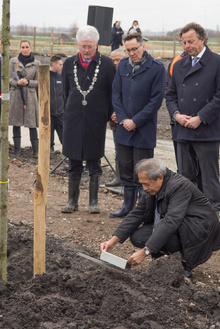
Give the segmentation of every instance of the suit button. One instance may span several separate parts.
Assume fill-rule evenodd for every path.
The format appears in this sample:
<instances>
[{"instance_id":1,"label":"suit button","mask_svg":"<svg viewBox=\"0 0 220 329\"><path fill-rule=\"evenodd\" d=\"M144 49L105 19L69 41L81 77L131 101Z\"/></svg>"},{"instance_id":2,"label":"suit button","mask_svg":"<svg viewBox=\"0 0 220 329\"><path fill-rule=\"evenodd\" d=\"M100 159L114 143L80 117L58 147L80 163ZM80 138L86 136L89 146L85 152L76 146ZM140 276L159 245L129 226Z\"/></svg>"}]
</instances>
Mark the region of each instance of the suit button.
<instances>
[{"instance_id":1,"label":"suit button","mask_svg":"<svg viewBox=\"0 0 220 329\"><path fill-rule=\"evenodd\" d=\"M194 103L196 101L198 100L195 98L193 98Z\"/></svg>"},{"instance_id":2,"label":"suit button","mask_svg":"<svg viewBox=\"0 0 220 329\"><path fill-rule=\"evenodd\" d=\"M183 98L181 98L180 101L183 102Z\"/></svg>"},{"instance_id":3,"label":"suit button","mask_svg":"<svg viewBox=\"0 0 220 329\"><path fill-rule=\"evenodd\" d=\"M131 100L131 97L127 98L130 100Z\"/></svg>"},{"instance_id":4,"label":"suit button","mask_svg":"<svg viewBox=\"0 0 220 329\"><path fill-rule=\"evenodd\" d=\"M198 86L199 84L200 83L195 83L195 86Z\"/></svg>"},{"instance_id":5,"label":"suit button","mask_svg":"<svg viewBox=\"0 0 220 329\"><path fill-rule=\"evenodd\" d=\"M185 87L185 84L181 85L184 87Z\"/></svg>"}]
</instances>

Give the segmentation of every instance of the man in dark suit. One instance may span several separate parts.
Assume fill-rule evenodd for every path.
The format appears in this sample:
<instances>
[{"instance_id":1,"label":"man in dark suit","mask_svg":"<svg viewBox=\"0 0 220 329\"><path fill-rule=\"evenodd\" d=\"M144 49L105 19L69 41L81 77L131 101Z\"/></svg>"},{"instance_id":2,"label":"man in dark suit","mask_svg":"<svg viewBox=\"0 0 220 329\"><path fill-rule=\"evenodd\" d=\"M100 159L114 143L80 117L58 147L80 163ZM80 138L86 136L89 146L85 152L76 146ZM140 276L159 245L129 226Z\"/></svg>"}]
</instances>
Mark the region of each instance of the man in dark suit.
<instances>
[{"instance_id":1,"label":"man in dark suit","mask_svg":"<svg viewBox=\"0 0 220 329\"><path fill-rule=\"evenodd\" d=\"M163 64L155 59L146 51L142 36L137 33L127 35L124 39L125 48L128 56L120 61L116 75L113 84L112 98L118 124L116 132L117 147L120 176L124 186L124 203L120 211L110 213L110 217L119 218L125 217L133 208L136 202L137 191L141 192L141 186L138 181L137 175L134 172L134 167L137 162L144 158L152 158L154 154L154 149L156 145L157 118L157 114L162 102L165 88L166 72Z\"/></svg>"},{"instance_id":2,"label":"man in dark suit","mask_svg":"<svg viewBox=\"0 0 220 329\"><path fill-rule=\"evenodd\" d=\"M178 172L189 179L197 185L199 180L199 187L210 202L217 215L220 209L219 159L220 123L220 56L212 52L207 45L208 36L205 30L199 25L195 23L190 23L181 29L180 33L180 37L188 55L174 65L172 77L167 90L166 97L167 107L171 117L176 122L173 131L173 140L177 142Z\"/></svg>"}]
</instances>

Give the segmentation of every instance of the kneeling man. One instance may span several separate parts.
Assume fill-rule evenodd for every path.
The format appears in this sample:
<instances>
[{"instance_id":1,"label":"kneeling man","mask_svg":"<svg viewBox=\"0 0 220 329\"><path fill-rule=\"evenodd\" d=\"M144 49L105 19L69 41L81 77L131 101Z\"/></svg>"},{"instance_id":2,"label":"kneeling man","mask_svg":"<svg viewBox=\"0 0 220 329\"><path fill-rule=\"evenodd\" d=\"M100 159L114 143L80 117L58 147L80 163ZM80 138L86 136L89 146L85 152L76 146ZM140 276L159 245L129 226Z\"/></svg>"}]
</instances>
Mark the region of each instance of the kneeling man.
<instances>
[{"instance_id":1,"label":"kneeling man","mask_svg":"<svg viewBox=\"0 0 220 329\"><path fill-rule=\"evenodd\" d=\"M143 185L144 192L136 207L132 210L118 226L111 239L101 244L101 251L111 251L118 242L123 243L129 236L133 245L141 249L133 254L128 260L128 263L133 266L139 265L150 253L154 259L165 253L170 254L180 251L183 257L184 275L191 278L191 270L195 267L204 262L211 256L213 251L220 249L220 224L216 215L210 203L198 188L186 178L179 174L172 172L156 159L152 158L139 161L135 168L138 175L139 181Z\"/></svg>"}]
</instances>

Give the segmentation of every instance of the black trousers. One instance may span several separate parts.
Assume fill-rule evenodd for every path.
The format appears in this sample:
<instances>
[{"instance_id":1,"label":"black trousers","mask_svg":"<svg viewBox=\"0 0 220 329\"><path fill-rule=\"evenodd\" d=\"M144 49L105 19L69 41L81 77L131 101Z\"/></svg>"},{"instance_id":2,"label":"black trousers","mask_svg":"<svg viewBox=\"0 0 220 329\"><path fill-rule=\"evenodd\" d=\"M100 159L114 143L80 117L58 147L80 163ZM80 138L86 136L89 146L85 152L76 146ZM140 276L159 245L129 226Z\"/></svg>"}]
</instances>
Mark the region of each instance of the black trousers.
<instances>
[{"instance_id":1,"label":"black trousers","mask_svg":"<svg viewBox=\"0 0 220 329\"><path fill-rule=\"evenodd\" d=\"M96 175L100 175L102 174L101 161L100 159L96 159L94 160L87 160L86 162L86 166L89 172L90 177L91 176L95 174ZM83 161L76 160L72 159L69 159L69 168L68 172L71 174L77 175L81 175L84 170Z\"/></svg>"},{"instance_id":2,"label":"black trousers","mask_svg":"<svg viewBox=\"0 0 220 329\"><path fill-rule=\"evenodd\" d=\"M122 181L124 186L140 186L141 184L139 183L137 174L135 172L135 166L139 160L145 159L152 158L154 154L154 149L146 149L138 148L131 146L126 146L118 143L117 146L117 156L119 165L120 177Z\"/></svg>"},{"instance_id":3,"label":"black trousers","mask_svg":"<svg viewBox=\"0 0 220 329\"><path fill-rule=\"evenodd\" d=\"M51 147L53 147L55 143L54 142L54 131L56 131L61 144L62 144L62 140L63 124L63 114L62 114L58 116L51 115Z\"/></svg>"},{"instance_id":4,"label":"black trousers","mask_svg":"<svg viewBox=\"0 0 220 329\"><path fill-rule=\"evenodd\" d=\"M153 225L144 225L140 227L131 235L130 239L132 244L136 247L140 248L144 248L145 245L152 234L154 226ZM182 248L181 241L177 232L171 236L169 240L165 246L163 246L163 251L164 251L171 254L182 250Z\"/></svg>"},{"instance_id":5,"label":"black trousers","mask_svg":"<svg viewBox=\"0 0 220 329\"><path fill-rule=\"evenodd\" d=\"M29 128L29 132L30 140L34 140L38 139L38 137L37 128ZM13 126L13 137L18 138L22 137L21 136L21 127L19 126Z\"/></svg>"},{"instance_id":6,"label":"black trousers","mask_svg":"<svg viewBox=\"0 0 220 329\"><path fill-rule=\"evenodd\" d=\"M203 193L210 202L214 210L220 210L220 194L219 171L219 142L177 142L178 171L181 174L186 177L194 183Z\"/></svg>"}]
</instances>

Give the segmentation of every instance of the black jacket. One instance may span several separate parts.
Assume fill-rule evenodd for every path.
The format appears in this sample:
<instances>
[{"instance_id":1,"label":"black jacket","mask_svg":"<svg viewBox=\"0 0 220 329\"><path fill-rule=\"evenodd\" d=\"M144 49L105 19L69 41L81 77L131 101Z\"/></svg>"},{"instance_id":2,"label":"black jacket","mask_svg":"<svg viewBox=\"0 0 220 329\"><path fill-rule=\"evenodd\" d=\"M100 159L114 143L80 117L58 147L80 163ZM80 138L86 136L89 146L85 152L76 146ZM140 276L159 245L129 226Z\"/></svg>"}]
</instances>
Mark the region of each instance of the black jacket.
<instances>
[{"instance_id":1,"label":"black jacket","mask_svg":"<svg viewBox=\"0 0 220 329\"><path fill-rule=\"evenodd\" d=\"M64 110L64 100L63 87L61 74L56 72L50 71L50 109L51 115L56 116L63 114Z\"/></svg>"},{"instance_id":2,"label":"black jacket","mask_svg":"<svg viewBox=\"0 0 220 329\"><path fill-rule=\"evenodd\" d=\"M99 62L100 53L97 51L96 55L85 71L80 62L79 55L67 58L64 63L62 73L64 89L65 106L64 115L63 140L63 154L70 159L79 160L90 160L99 159L104 156L104 152L106 128L107 121L109 120L113 112L113 108L111 100L112 92L112 83L115 73L115 68L111 59L102 55L97 80L94 85L94 89L86 96L87 106L82 106L83 97L77 88L73 72L75 63L77 67L77 75L79 83L83 91L87 91L92 83L96 66Z\"/></svg>"},{"instance_id":3,"label":"black jacket","mask_svg":"<svg viewBox=\"0 0 220 329\"><path fill-rule=\"evenodd\" d=\"M212 255L212 251L220 250L220 224L215 213L212 208L209 202L193 183L183 176L167 170L162 186L158 194L157 201L157 209L161 217L146 245L153 253L157 253L168 241L173 234L178 231L182 245L183 253L189 267L193 268L206 261ZM122 243L142 224L153 224L154 220L154 209L155 197L148 193L144 192L138 204L126 217L121 223L114 233L114 235L120 238Z\"/></svg>"}]
</instances>

